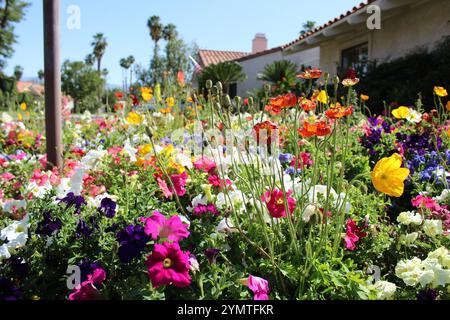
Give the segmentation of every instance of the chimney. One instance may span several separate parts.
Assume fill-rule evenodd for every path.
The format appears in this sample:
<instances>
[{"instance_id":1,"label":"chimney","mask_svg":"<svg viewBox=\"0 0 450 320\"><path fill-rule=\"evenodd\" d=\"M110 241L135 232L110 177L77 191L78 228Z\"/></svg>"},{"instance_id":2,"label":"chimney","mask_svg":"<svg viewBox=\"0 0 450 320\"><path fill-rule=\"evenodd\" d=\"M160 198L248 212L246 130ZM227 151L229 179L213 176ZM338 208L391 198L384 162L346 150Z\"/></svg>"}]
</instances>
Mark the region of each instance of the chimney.
<instances>
[{"instance_id":1,"label":"chimney","mask_svg":"<svg viewBox=\"0 0 450 320\"><path fill-rule=\"evenodd\" d=\"M254 36L256 37L253 40L252 53L256 53L267 50L268 48L268 41L264 33L258 33Z\"/></svg>"}]
</instances>

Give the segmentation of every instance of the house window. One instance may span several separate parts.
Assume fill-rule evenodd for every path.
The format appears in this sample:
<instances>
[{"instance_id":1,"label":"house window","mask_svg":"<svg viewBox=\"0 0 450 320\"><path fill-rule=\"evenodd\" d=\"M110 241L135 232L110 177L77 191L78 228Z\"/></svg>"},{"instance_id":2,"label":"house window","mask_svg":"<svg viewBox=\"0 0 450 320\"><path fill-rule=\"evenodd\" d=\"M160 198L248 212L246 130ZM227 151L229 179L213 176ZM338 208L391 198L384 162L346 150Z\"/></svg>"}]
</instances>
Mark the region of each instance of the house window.
<instances>
[{"instance_id":1,"label":"house window","mask_svg":"<svg viewBox=\"0 0 450 320\"><path fill-rule=\"evenodd\" d=\"M367 72L368 58L369 58L368 51L368 43L364 43L344 50L342 52L341 68L341 72L344 73L348 71L348 69L352 68L356 69L357 73L362 75Z\"/></svg>"}]
</instances>

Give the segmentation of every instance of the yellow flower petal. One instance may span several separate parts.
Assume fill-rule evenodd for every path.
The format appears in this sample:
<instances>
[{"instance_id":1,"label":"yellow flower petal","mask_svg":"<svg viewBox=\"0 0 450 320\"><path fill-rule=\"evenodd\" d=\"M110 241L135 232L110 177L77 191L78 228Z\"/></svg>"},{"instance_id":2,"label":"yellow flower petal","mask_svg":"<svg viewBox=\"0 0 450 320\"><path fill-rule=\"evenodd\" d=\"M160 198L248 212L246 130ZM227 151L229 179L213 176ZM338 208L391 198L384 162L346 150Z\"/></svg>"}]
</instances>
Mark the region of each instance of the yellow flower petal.
<instances>
[{"instance_id":1,"label":"yellow flower petal","mask_svg":"<svg viewBox=\"0 0 450 320\"><path fill-rule=\"evenodd\" d=\"M409 169L405 168L401 168L403 158L400 154L395 154L390 157L382 159L377 163L372 172L371 175L372 182L376 190L380 192L388 195L394 197L401 197L404 191L404 182L410 173Z\"/></svg>"},{"instance_id":2,"label":"yellow flower petal","mask_svg":"<svg viewBox=\"0 0 450 320\"><path fill-rule=\"evenodd\" d=\"M410 109L408 107L404 107L402 106L397 109L393 110L392 113L393 116L398 119L406 119L410 112Z\"/></svg>"}]
</instances>

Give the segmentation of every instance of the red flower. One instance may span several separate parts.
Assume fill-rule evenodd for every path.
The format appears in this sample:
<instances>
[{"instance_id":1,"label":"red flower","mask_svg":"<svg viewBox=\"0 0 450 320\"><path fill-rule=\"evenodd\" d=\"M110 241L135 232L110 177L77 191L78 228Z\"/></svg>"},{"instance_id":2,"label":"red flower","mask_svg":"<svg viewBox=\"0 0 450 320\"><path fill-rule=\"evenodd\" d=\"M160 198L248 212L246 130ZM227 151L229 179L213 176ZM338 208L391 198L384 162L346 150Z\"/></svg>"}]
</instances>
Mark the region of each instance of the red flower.
<instances>
[{"instance_id":1,"label":"red flower","mask_svg":"<svg viewBox=\"0 0 450 320\"><path fill-rule=\"evenodd\" d=\"M116 91L115 96L117 99L122 99L124 96L125 95L121 92L117 92Z\"/></svg>"},{"instance_id":2,"label":"red flower","mask_svg":"<svg viewBox=\"0 0 450 320\"><path fill-rule=\"evenodd\" d=\"M368 234L362 231L367 228L367 225L361 228L360 229L352 219L348 219L346 229L345 243L348 250L353 251L356 249L356 243L361 239L366 237Z\"/></svg>"},{"instance_id":3,"label":"red flower","mask_svg":"<svg viewBox=\"0 0 450 320\"><path fill-rule=\"evenodd\" d=\"M304 111L310 111L315 110L317 105L316 104L314 101L307 99L302 97L302 98L299 99L299 103L300 105Z\"/></svg>"},{"instance_id":4,"label":"red flower","mask_svg":"<svg viewBox=\"0 0 450 320\"><path fill-rule=\"evenodd\" d=\"M253 130L255 131L258 145L261 142L266 144L270 144L272 143L272 139L278 128L275 124L269 121L265 121L254 126ZM261 141L263 137L265 138L265 141Z\"/></svg>"},{"instance_id":5,"label":"red flower","mask_svg":"<svg viewBox=\"0 0 450 320\"><path fill-rule=\"evenodd\" d=\"M267 192L262 196L262 201L265 202L270 215L274 218L281 218L286 216L285 197L286 195L287 205L288 209L291 214L294 212L296 205L296 200L291 197L292 191L288 191L285 196L282 190L275 189Z\"/></svg>"},{"instance_id":6,"label":"red flower","mask_svg":"<svg viewBox=\"0 0 450 320\"><path fill-rule=\"evenodd\" d=\"M325 114L328 118L332 119L336 119L353 114L353 106L346 108L342 106L338 103L335 104L337 105L332 105L331 108L326 111Z\"/></svg>"}]
</instances>

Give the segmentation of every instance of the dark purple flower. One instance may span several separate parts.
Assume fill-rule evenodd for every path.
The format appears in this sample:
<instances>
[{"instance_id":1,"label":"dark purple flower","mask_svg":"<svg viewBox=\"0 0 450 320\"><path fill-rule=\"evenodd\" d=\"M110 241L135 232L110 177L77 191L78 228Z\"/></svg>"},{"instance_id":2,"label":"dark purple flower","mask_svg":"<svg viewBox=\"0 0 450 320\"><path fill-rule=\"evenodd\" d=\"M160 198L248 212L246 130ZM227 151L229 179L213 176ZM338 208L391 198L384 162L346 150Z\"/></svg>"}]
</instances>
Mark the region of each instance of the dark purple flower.
<instances>
[{"instance_id":1,"label":"dark purple flower","mask_svg":"<svg viewBox=\"0 0 450 320\"><path fill-rule=\"evenodd\" d=\"M80 214L81 212L81 208L83 205L87 205L87 203L84 198L80 195L81 196L75 196L73 192L71 192L67 194L67 196L61 199L56 199L59 200L61 202L66 203L66 208L75 207L75 214Z\"/></svg>"},{"instance_id":2,"label":"dark purple flower","mask_svg":"<svg viewBox=\"0 0 450 320\"><path fill-rule=\"evenodd\" d=\"M0 301L3 300L20 300L22 297L22 293L20 289L14 285L14 283L9 279L4 277L0 277Z\"/></svg>"},{"instance_id":3,"label":"dark purple flower","mask_svg":"<svg viewBox=\"0 0 450 320\"><path fill-rule=\"evenodd\" d=\"M220 252L220 250L216 248L209 248L205 250L204 253L208 260L210 264L215 264L217 259L217 257Z\"/></svg>"},{"instance_id":4,"label":"dark purple flower","mask_svg":"<svg viewBox=\"0 0 450 320\"><path fill-rule=\"evenodd\" d=\"M21 257L17 256L13 256L8 260L7 261L13 271L17 276L18 278L22 279L26 277L28 275L29 267L28 263Z\"/></svg>"},{"instance_id":5,"label":"dark purple flower","mask_svg":"<svg viewBox=\"0 0 450 320\"><path fill-rule=\"evenodd\" d=\"M52 219L50 211L43 213L44 219L44 220L38 224L36 232L38 235L47 236L49 237L57 233L62 227L62 223L60 219L58 218Z\"/></svg>"},{"instance_id":6,"label":"dark purple flower","mask_svg":"<svg viewBox=\"0 0 450 320\"><path fill-rule=\"evenodd\" d=\"M89 237L92 235L93 231L87 224L83 219L80 219L77 224L76 229L76 236L79 237L83 236L88 237Z\"/></svg>"},{"instance_id":7,"label":"dark purple flower","mask_svg":"<svg viewBox=\"0 0 450 320\"><path fill-rule=\"evenodd\" d=\"M429 289L425 290L422 290L417 293L417 300L428 301L436 300L436 299L438 295L437 291L434 289Z\"/></svg>"},{"instance_id":8,"label":"dark purple flower","mask_svg":"<svg viewBox=\"0 0 450 320\"><path fill-rule=\"evenodd\" d=\"M146 246L150 239L146 234L143 226L137 225L130 225L118 233L116 237L120 245L118 254L120 259L122 263L129 263L135 258L139 257Z\"/></svg>"},{"instance_id":9,"label":"dark purple flower","mask_svg":"<svg viewBox=\"0 0 450 320\"><path fill-rule=\"evenodd\" d=\"M116 212L117 205L116 202L111 199L106 197L102 199L100 206L98 210L102 213L108 218L112 218L115 216Z\"/></svg>"}]
</instances>

